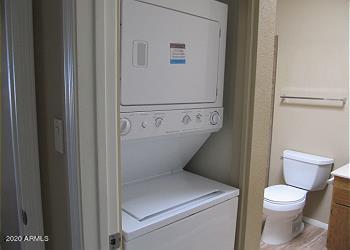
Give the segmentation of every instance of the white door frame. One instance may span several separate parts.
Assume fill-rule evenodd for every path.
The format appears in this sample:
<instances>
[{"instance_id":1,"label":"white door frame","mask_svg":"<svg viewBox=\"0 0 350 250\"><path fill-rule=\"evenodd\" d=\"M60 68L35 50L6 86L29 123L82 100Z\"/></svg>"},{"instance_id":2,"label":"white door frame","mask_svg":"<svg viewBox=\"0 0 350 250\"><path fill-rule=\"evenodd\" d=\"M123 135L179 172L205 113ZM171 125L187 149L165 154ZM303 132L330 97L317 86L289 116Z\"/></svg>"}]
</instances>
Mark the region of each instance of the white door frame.
<instances>
[{"instance_id":1,"label":"white door frame","mask_svg":"<svg viewBox=\"0 0 350 250\"><path fill-rule=\"evenodd\" d=\"M119 62L117 58L118 45L115 41L119 38L119 18L119 1L101 0L63 0L63 33L64 55L65 115L65 128L68 165L70 220L72 243L72 249L99 250L117 249L121 239L121 231L119 187L120 166L119 153L119 79Z\"/></svg>"},{"instance_id":2,"label":"white door frame","mask_svg":"<svg viewBox=\"0 0 350 250\"><path fill-rule=\"evenodd\" d=\"M63 46L64 92L64 112L65 116L64 120L66 153L67 163L69 199L69 216L71 239L71 250L83 250L84 248L82 230L83 224L82 217L80 167L79 157L78 138L77 139L79 126L78 119L77 102L78 93L77 95L76 58L76 10L75 1L67 0L62 1L63 32L62 30Z\"/></svg>"},{"instance_id":3,"label":"white door frame","mask_svg":"<svg viewBox=\"0 0 350 250\"><path fill-rule=\"evenodd\" d=\"M44 236L42 211L38 146L35 89L34 58L32 16L32 1L14 0L3 0L1 5L2 17L2 81L2 93L3 127L2 148L7 152L3 155L2 164L2 173L6 175L2 177L3 190L2 195L2 236L1 240L5 248L28 250L44 250L44 242L35 242L21 241L7 245L3 241L3 236Z\"/></svg>"},{"instance_id":4,"label":"white door frame","mask_svg":"<svg viewBox=\"0 0 350 250\"><path fill-rule=\"evenodd\" d=\"M107 0L95 1L95 28L96 32L95 36L96 80L97 123L98 165L104 167L99 167L99 199L100 208L101 238L107 233L110 238L116 238L117 243L117 247L121 247L121 222L120 171L121 167L120 156L119 116L120 84L120 22L119 18L120 14L120 0L111 1Z\"/></svg>"},{"instance_id":5,"label":"white door frame","mask_svg":"<svg viewBox=\"0 0 350 250\"><path fill-rule=\"evenodd\" d=\"M78 128L76 145L78 144L80 185L82 239L83 250L100 250L117 249L118 244L121 240L121 226L120 183L119 110L119 90L120 66L118 57L119 51L119 0L75 0L70 4L75 5L74 17L76 32L76 40L75 63L70 64L76 69L76 113ZM79 200L77 196L71 200Z\"/></svg>"}]
</instances>

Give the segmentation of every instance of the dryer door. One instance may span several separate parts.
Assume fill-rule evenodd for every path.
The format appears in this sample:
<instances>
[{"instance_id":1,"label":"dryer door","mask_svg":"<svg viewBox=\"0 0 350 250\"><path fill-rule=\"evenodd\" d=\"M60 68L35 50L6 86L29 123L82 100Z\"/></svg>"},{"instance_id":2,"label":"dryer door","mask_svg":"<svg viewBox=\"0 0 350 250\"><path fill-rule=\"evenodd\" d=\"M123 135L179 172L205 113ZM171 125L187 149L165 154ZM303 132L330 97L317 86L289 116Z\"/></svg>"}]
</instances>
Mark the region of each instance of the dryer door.
<instances>
[{"instance_id":1,"label":"dryer door","mask_svg":"<svg viewBox=\"0 0 350 250\"><path fill-rule=\"evenodd\" d=\"M206 18L134 0L124 0L122 10L122 47L121 51L122 57L121 104L125 106L142 105L212 103L216 101L217 95L220 30L220 22Z\"/></svg>"}]
</instances>

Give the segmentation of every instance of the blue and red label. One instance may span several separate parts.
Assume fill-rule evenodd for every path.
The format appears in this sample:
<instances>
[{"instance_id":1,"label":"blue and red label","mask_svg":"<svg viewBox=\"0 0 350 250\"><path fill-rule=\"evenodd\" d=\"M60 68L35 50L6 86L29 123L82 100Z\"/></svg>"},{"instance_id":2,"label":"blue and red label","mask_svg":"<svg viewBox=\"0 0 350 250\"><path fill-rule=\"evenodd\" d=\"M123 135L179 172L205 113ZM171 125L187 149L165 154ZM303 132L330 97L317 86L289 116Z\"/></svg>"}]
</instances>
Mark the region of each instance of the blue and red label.
<instances>
[{"instance_id":1,"label":"blue and red label","mask_svg":"<svg viewBox=\"0 0 350 250\"><path fill-rule=\"evenodd\" d=\"M184 43L170 43L170 64L186 64L186 56L185 51L186 47Z\"/></svg>"}]
</instances>

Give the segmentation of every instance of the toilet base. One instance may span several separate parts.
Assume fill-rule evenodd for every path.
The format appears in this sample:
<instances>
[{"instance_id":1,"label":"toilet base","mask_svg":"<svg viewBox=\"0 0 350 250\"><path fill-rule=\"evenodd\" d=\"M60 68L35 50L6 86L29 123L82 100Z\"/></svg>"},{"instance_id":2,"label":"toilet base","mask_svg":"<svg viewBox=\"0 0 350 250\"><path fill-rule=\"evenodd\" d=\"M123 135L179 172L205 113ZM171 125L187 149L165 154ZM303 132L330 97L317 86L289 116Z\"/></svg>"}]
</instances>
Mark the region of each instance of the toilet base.
<instances>
[{"instance_id":1,"label":"toilet base","mask_svg":"<svg viewBox=\"0 0 350 250\"><path fill-rule=\"evenodd\" d=\"M291 240L303 232L304 228L304 224L302 220L302 213L291 217L279 216L267 216L266 219L262 235L262 241L270 245L278 245L283 244Z\"/></svg>"}]
</instances>

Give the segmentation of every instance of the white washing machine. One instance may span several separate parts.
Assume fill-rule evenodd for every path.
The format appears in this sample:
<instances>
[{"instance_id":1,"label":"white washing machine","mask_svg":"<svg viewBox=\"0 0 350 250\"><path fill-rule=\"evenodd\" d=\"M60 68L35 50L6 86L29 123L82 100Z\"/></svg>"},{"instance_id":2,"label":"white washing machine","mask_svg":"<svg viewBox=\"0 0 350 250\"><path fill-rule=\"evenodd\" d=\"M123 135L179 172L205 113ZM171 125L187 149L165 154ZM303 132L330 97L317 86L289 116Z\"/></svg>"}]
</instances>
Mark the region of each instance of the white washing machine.
<instances>
[{"instance_id":1,"label":"white washing machine","mask_svg":"<svg viewBox=\"0 0 350 250\"><path fill-rule=\"evenodd\" d=\"M122 207L122 221L124 244L125 250L200 250L207 249L230 250L234 249L234 242L239 190L234 188L183 170L185 166L212 133L219 130L223 123L223 109L222 105L225 56L227 5L213 0L123 0L121 12L121 52L121 139L123 196Z\"/></svg>"}]
</instances>

